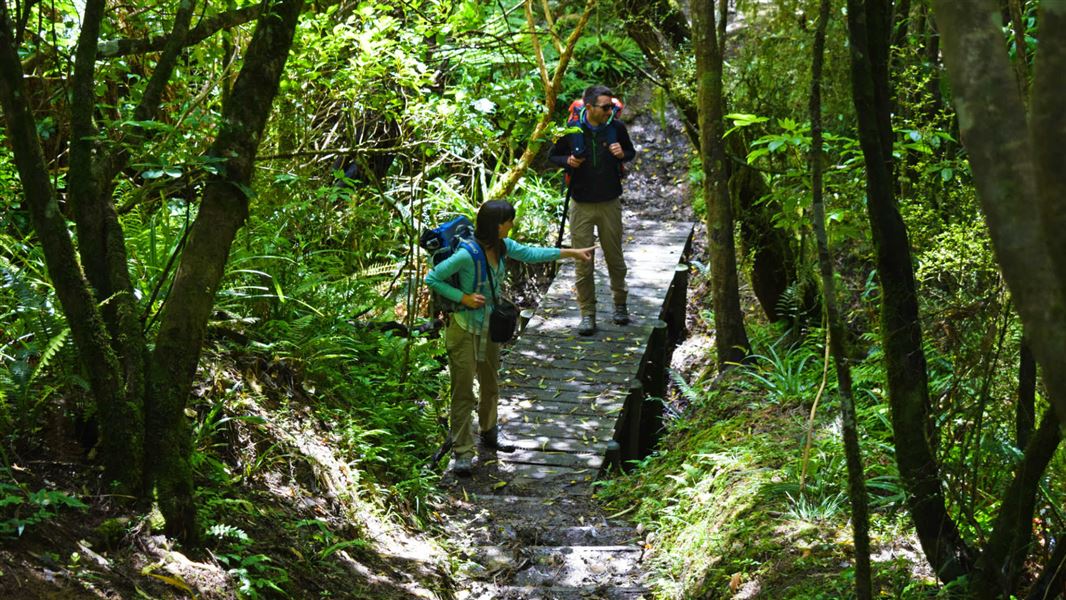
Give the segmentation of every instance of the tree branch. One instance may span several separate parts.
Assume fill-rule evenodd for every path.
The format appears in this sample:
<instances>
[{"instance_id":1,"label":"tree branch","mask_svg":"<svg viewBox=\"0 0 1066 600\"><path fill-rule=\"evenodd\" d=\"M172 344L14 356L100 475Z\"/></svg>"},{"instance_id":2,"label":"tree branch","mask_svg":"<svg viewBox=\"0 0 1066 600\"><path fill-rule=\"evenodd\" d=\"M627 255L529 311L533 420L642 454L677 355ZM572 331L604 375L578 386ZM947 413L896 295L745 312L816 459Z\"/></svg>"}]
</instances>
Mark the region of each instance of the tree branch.
<instances>
[{"instance_id":1,"label":"tree branch","mask_svg":"<svg viewBox=\"0 0 1066 600\"><path fill-rule=\"evenodd\" d=\"M258 4L233 11L217 14L203 19L196 27L189 31L185 41L185 46L192 46L206 39L221 30L230 28L247 23L257 18L263 5ZM163 50L171 36L167 34L146 39L136 39L126 38L99 42L97 49L97 56L101 59L153 52L157 52Z\"/></svg>"},{"instance_id":2,"label":"tree branch","mask_svg":"<svg viewBox=\"0 0 1066 600\"><path fill-rule=\"evenodd\" d=\"M538 152L544 134L552 120L558 93L562 85L562 80L577 43L596 5L597 0L586 0L585 9L567 40L567 44L559 59L552 79L545 91L545 112L533 132L520 159L498 182L490 192L489 198L500 198L511 193L521 176L529 167Z\"/></svg>"}]
</instances>

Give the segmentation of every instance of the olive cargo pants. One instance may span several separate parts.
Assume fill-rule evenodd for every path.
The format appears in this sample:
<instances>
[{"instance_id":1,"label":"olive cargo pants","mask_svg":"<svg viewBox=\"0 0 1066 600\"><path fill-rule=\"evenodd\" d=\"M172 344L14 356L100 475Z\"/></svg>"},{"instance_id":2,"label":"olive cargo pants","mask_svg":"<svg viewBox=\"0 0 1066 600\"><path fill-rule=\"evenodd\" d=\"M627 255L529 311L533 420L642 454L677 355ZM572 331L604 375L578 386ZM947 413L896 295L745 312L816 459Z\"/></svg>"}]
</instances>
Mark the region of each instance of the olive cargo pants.
<instances>
[{"instance_id":1,"label":"olive cargo pants","mask_svg":"<svg viewBox=\"0 0 1066 600\"><path fill-rule=\"evenodd\" d=\"M486 431L496 425L499 394L498 377L499 363L499 345L487 339L482 357L478 356L480 337L463 329L454 318L445 331L451 387L450 428L449 436L453 444L454 457L472 457L476 445L472 429L472 414L475 407L473 384L476 376L479 385L478 418L480 429Z\"/></svg>"},{"instance_id":2,"label":"olive cargo pants","mask_svg":"<svg viewBox=\"0 0 1066 600\"><path fill-rule=\"evenodd\" d=\"M598 236L608 270L614 305L624 305L627 301L628 290L626 284L627 268L622 250L622 214L620 198L609 201L589 203L573 202L570 210L571 228L571 241L574 248L584 248L592 246ZM582 316L595 315L596 305L594 260L590 261L576 261L576 285L578 302Z\"/></svg>"}]
</instances>

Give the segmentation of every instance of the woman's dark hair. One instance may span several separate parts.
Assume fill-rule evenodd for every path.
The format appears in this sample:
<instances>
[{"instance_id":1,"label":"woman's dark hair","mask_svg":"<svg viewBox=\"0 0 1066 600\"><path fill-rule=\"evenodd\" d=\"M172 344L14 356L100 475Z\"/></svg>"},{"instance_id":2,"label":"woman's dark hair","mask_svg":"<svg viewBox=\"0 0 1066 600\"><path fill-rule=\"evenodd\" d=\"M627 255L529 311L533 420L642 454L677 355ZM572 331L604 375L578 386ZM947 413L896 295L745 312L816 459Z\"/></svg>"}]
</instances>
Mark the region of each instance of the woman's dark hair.
<instances>
[{"instance_id":1,"label":"woman's dark hair","mask_svg":"<svg viewBox=\"0 0 1066 600\"><path fill-rule=\"evenodd\" d=\"M502 258L506 252L506 246L499 237L499 226L504 223L515 218L516 212L513 206L505 200L491 200L482 204L477 215L475 229L475 238L484 249L495 249L498 257Z\"/></svg>"},{"instance_id":2,"label":"woman's dark hair","mask_svg":"<svg viewBox=\"0 0 1066 600\"><path fill-rule=\"evenodd\" d=\"M610 88L602 85L594 85L585 89L583 93L583 99L585 106L590 106L596 103L596 100L601 96L607 96L613 99L615 95Z\"/></svg>"}]
</instances>

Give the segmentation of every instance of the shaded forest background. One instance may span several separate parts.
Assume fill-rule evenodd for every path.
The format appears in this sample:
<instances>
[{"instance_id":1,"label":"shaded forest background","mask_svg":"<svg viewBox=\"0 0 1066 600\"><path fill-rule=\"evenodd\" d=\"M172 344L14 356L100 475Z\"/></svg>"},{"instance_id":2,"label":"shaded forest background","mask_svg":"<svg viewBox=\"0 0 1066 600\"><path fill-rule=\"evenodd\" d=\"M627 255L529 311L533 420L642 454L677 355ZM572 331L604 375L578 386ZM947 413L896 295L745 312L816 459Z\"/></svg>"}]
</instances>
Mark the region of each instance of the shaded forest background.
<instances>
[{"instance_id":1,"label":"shaded forest background","mask_svg":"<svg viewBox=\"0 0 1066 600\"><path fill-rule=\"evenodd\" d=\"M629 513L648 534L649 570L660 597L1057 597L1066 582L1065 463L1058 449L1066 406L1066 274L1063 247L1062 73L1066 3L1060 0L693 1L479 2L148 2L0 2L0 435L0 528L4 590L254 598L374 592L370 597L450 597L457 565L435 523L440 465L429 460L444 434L446 376L421 277L426 263L416 244L421 228L498 196L516 203L517 239L551 244L563 202L560 179L543 158L561 131L569 101L594 82L640 98L622 117L680 121L692 148L685 188L705 227L707 252L692 261L691 340L676 359L660 450L601 486L601 500ZM529 306L543 272L515 271L511 283Z\"/></svg>"}]
</instances>

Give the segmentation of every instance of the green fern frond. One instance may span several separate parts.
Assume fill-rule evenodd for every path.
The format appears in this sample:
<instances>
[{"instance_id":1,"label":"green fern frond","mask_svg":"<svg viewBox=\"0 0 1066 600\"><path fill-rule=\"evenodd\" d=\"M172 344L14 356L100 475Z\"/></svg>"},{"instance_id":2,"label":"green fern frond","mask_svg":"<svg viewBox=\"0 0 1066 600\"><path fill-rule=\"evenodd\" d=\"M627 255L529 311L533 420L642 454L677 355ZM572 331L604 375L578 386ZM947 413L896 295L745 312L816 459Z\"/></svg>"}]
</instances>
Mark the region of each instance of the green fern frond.
<instances>
[{"instance_id":1,"label":"green fern frond","mask_svg":"<svg viewBox=\"0 0 1066 600\"><path fill-rule=\"evenodd\" d=\"M702 400L699 391L693 386L688 383L680 373L672 369L668 369L668 373L680 392L687 400L690 404L697 404Z\"/></svg>"},{"instance_id":2,"label":"green fern frond","mask_svg":"<svg viewBox=\"0 0 1066 600\"><path fill-rule=\"evenodd\" d=\"M66 327L52 338L41 354L40 360L32 375L27 382L28 385L33 382L40 373L49 365L51 361L63 346L70 332L69 327Z\"/></svg>"},{"instance_id":3,"label":"green fern frond","mask_svg":"<svg viewBox=\"0 0 1066 600\"><path fill-rule=\"evenodd\" d=\"M404 265L404 264L385 261L368 265L354 274L355 278L369 278L388 274L390 275L394 273Z\"/></svg>"}]
</instances>

